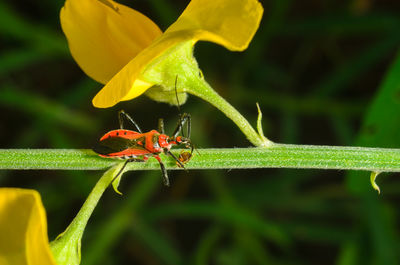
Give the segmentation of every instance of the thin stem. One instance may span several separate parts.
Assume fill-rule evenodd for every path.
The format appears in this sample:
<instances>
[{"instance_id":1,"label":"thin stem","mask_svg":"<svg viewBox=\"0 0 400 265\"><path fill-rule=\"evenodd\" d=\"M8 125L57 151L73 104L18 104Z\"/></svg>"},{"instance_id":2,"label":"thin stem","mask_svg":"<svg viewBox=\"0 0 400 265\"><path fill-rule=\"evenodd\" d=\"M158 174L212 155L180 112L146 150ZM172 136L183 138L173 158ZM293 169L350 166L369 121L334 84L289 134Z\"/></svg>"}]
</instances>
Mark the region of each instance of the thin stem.
<instances>
[{"instance_id":1,"label":"thin stem","mask_svg":"<svg viewBox=\"0 0 400 265\"><path fill-rule=\"evenodd\" d=\"M198 87L195 89L188 89L188 92L208 102L213 105L221 111L237 125L251 143L256 146L263 147L267 147L271 146L272 142L264 138L264 139L257 133L246 119L229 103L210 87L206 81L193 80L196 84L192 85Z\"/></svg>"},{"instance_id":2,"label":"thin stem","mask_svg":"<svg viewBox=\"0 0 400 265\"><path fill-rule=\"evenodd\" d=\"M187 45L183 45L181 50L186 56L187 61L179 66L185 74L185 81L186 91L210 103L226 115L230 119L234 122L245 135L248 140L254 145L260 147L269 147L274 143L263 136L257 133L248 121L244 118L242 114L238 111L212 88L206 81L200 71L192 51L193 48L190 43Z\"/></svg>"},{"instance_id":3,"label":"thin stem","mask_svg":"<svg viewBox=\"0 0 400 265\"><path fill-rule=\"evenodd\" d=\"M111 181L114 177L114 172L119 172L120 166L112 168L105 173L99 180L96 184L87 198L85 202L76 216L68 228L70 230L74 230L82 235L87 222L105 190L110 184Z\"/></svg>"},{"instance_id":4,"label":"thin stem","mask_svg":"<svg viewBox=\"0 0 400 265\"><path fill-rule=\"evenodd\" d=\"M94 187L76 216L64 232L56 239L51 244L51 248L54 256L57 261L57 264L80 264L80 248L82 236L88 221L95 208L106 188L107 188L117 172L122 168L122 164L119 164L106 171L96 184Z\"/></svg>"},{"instance_id":5,"label":"thin stem","mask_svg":"<svg viewBox=\"0 0 400 265\"><path fill-rule=\"evenodd\" d=\"M302 168L325 169L356 170L362 170L378 172L400 172L400 149L372 148L358 147L321 146L273 144L270 148L240 148L218 149L198 149L200 155L195 154L189 163L184 166L188 169L221 169L244 168ZM101 170L122 162L118 160L99 158L92 150L66 149L2 149L0 153L0 169L52 169L75 170ZM145 163L128 163L127 170L159 170L159 164L154 158ZM167 156L161 155L167 169L179 169L174 160ZM179 157L180 149L172 151L175 155Z\"/></svg>"}]
</instances>

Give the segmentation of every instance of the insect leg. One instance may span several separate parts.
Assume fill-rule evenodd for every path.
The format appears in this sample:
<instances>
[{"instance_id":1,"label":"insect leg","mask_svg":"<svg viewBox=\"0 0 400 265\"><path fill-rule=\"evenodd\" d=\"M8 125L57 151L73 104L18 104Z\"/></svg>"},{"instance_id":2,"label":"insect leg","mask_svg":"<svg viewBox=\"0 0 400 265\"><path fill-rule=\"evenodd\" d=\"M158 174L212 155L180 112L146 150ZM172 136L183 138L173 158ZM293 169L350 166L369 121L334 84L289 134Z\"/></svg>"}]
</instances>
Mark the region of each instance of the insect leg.
<instances>
[{"instance_id":1,"label":"insect leg","mask_svg":"<svg viewBox=\"0 0 400 265\"><path fill-rule=\"evenodd\" d=\"M158 129L161 134L165 134L164 126L164 122L162 118L160 118L158 122Z\"/></svg>"},{"instance_id":2,"label":"insect leg","mask_svg":"<svg viewBox=\"0 0 400 265\"><path fill-rule=\"evenodd\" d=\"M124 170L126 166L129 162L145 162L145 159L136 158L132 158L127 160L124 162L124 164L120 170L117 174L112 180L110 183L113 183L117 178Z\"/></svg>"},{"instance_id":3,"label":"insect leg","mask_svg":"<svg viewBox=\"0 0 400 265\"><path fill-rule=\"evenodd\" d=\"M185 169L184 165L175 155L174 156L172 152L168 151L167 150L167 154L171 156L179 165L180 167Z\"/></svg>"},{"instance_id":4,"label":"insect leg","mask_svg":"<svg viewBox=\"0 0 400 265\"><path fill-rule=\"evenodd\" d=\"M113 183L118 176L122 173L126 166L128 162L131 162L128 160L127 159L124 163L124 164L120 170L114 177L110 183Z\"/></svg>"},{"instance_id":5,"label":"insect leg","mask_svg":"<svg viewBox=\"0 0 400 265\"><path fill-rule=\"evenodd\" d=\"M156 158L160 165L162 171L163 181L163 182L165 186L170 186L170 184L166 168L165 167L159 156L160 155L155 155L152 157Z\"/></svg>"},{"instance_id":6,"label":"insect leg","mask_svg":"<svg viewBox=\"0 0 400 265\"><path fill-rule=\"evenodd\" d=\"M189 114L185 114L187 115L187 135L186 137L190 139L191 129L191 118Z\"/></svg>"},{"instance_id":7,"label":"insect leg","mask_svg":"<svg viewBox=\"0 0 400 265\"><path fill-rule=\"evenodd\" d=\"M136 126L136 128L139 133L143 133L142 132L140 128L137 124L128 114L123 111L125 110L120 110L118 114L120 129L123 129L123 119L124 117L132 123L135 128Z\"/></svg>"}]
</instances>

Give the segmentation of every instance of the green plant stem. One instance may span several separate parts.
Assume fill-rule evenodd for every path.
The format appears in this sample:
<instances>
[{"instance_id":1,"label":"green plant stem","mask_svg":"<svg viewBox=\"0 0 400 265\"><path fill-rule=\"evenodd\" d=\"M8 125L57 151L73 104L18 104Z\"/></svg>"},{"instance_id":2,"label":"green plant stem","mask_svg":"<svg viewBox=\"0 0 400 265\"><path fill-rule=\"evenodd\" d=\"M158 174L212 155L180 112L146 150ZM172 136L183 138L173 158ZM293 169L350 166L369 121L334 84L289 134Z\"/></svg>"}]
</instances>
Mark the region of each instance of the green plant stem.
<instances>
[{"instance_id":1,"label":"green plant stem","mask_svg":"<svg viewBox=\"0 0 400 265\"><path fill-rule=\"evenodd\" d=\"M81 240L86 226L89 219L101 197L105 190L109 185L112 180L117 173L121 169L122 165L118 165L113 167L103 174L103 175L99 180L94 187L76 216L64 232L50 244L53 254L59 265L68 264L68 265L79 264L81 256L80 253Z\"/></svg>"},{"instance_id":2,"label":"green plant stem","mask_svg":"<svg viewBox=\"0 0 400 265\"><path fill-rule=\"evenodd\" d=\"M199 88L195 90L191 89L188 89L188 92L208 102L213 105L221 111L237 125L251 143L256 146L263 147L268 147L273 143L268 140L264 138L260 137L247 120L229 103L210 87L207 82L203 81L194 80L194 84L190 87L196 87Z\"/></svg>"},{"instance_id":3,"label":"green plant stem","mask_svg":"<svg viewBox=\"0 0 400 265\"><path fill-rule=\"evenodd\" d=\"M177 69L181 68L181 72L185 72L185 84L187 92L200 98L208 102L225 114L230 119L235 123L253 145L259 147L269 147L274 143L265 137L256 132L249 122L245 119L241 113L215 91L206 81L200 71L196 60L193 54L193 45L189 42L183 46L179 51L186 55L186 60L175 68Z\"/></svg>"},{"instance_id":4,"label":"green plant stem","mask_svg":"<svg viewBox=\"0 0 400 265\"><path fill-rule=\"evenodd\" d=\"M353 147L323 146L274 144L268 148L197 149L199 154L195 152L193 158L186 165L186 169L219 169L250 168L301 168L324 169L357 170L380 172L400 172L400 149ZM72 170L102 170L123 161L98 157L93 151L85 149L0 149L0 169L49 169ZM127 170L159 170L159 164L154 158L145 163L128 163ZM168 169L179 169L173 159L164 155L160 155ZM180 149L172 151L175 155L179 157Z\"/></svg>"}]
</instances>

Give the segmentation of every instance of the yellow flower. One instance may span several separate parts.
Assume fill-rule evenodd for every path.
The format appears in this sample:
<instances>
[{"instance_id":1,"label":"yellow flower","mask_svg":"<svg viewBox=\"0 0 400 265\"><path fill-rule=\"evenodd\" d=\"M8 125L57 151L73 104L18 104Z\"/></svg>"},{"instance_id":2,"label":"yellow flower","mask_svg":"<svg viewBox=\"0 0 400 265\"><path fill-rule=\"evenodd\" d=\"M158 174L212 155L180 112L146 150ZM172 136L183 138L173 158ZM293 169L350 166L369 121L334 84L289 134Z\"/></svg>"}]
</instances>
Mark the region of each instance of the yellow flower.
<instances>
[{"instance_id":1,"label":"yellow flower","mask_svg":"<svg viewBox=\"0 0 400 265\"><path fill-rule=\"evenodd\" d=\"M49 246L47 231L46 213L41 201L40 195L34 190L19 189L13 188L0 188L0 264L9 265L21 264L40 265L56 265Z\"/></svg>"},{"instance_id":2,"label":"yellow flower","mask_svg":"<svg viewBox=\"0 0 400 265\"><path fill-rule=\"evenodd\" d=\"M182 77L184 85L186 71L183 67L175 70L173 65L165 65L157 70L157 75L149 74L155 67L160 66L158 62L168 56L183 44L188 44L191 49L196 42L200 40L210 41L224 46L228 49L234 51L240 51L247 48L259 25L263 11L261 4L256 0L192 0L178 19L164 33L148 18L134 10L110 0L67 0L61 11L60 17L63 30L67 38L72 55L79 65L89 76L106 85L93 99L94 106L102 108L110 107L123 100L129 100L143 94L146 90L155 85L162 89L171 89L176 76ZM175 56L176 60L186 60L181 56ZM189 66L196 68L198 73L197 63L193 63Z\"/></svg>"}]
</instances>

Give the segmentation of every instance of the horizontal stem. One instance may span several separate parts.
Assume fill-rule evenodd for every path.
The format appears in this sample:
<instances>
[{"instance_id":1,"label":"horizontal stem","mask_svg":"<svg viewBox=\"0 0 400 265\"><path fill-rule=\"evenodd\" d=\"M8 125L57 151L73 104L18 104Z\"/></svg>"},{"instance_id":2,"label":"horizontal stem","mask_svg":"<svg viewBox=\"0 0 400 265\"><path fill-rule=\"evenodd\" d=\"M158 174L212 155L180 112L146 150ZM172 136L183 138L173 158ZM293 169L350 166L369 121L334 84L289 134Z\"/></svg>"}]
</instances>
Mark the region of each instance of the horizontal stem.
<instances>
[{"instance_id":1,"label":"horizontal stem","mask_svg":"<svg viewBox=\"0 0 400 265\"><path fill-rule=\"evenodd\" d=\"M301 168L324 169L360 170L384 172L400 172L400 149L352 147L324 146L299 145L274 144L268 148L240 148L218 149L199 149L187 165L186 169L223 169L246 168ZM98 157L93 151L86 149L0 149L0 169L49 169L72 170L103 170L121 161ZM145 163L129 163L128 170L142 170L159 169L158 163L154 158ZM168 169L179 169L172 157L161 156ZM175 155L179 157L180 149L172 151Z\"/></svg>"}]
</instances>

